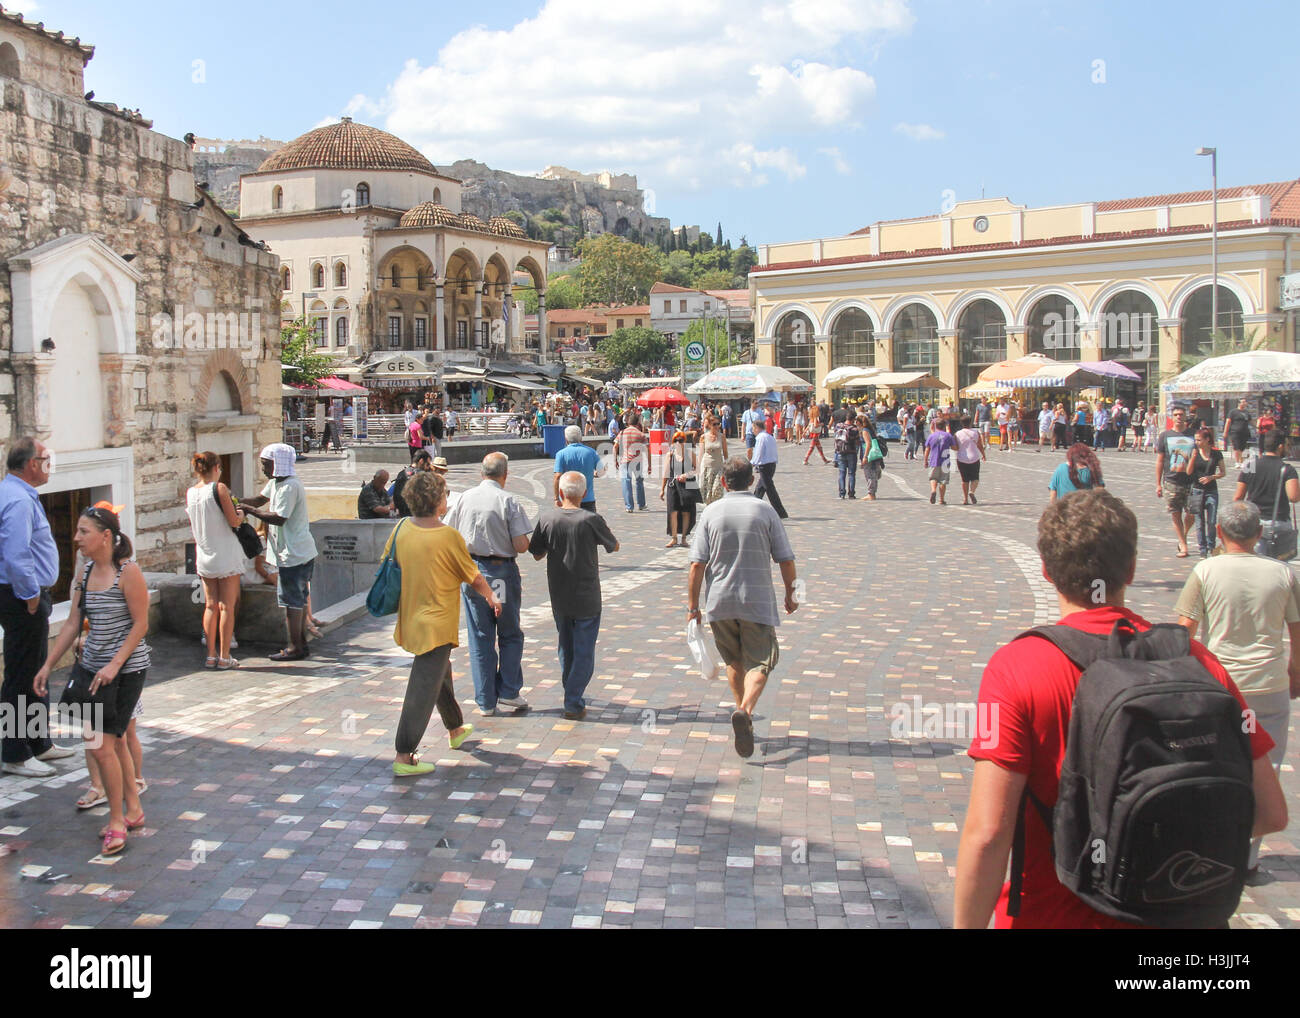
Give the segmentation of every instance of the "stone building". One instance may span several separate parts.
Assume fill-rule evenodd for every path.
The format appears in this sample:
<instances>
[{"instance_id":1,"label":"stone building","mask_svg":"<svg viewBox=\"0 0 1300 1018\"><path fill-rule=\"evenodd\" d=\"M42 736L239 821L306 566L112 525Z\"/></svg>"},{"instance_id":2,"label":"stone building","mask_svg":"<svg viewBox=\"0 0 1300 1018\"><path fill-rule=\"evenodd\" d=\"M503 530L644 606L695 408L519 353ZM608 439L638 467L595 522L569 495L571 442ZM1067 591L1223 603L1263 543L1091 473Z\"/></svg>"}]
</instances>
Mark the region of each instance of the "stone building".
<instances>
[{"instance_id":1,"label":"stone building","mask_svg":"<svg viewBox=\"0 0 1300 1018\"><path fill-rule=\"evenodd\" d=\"M145 570L180 570L191 534L184 508L190 457L199 448L223 455L227 480L238 494L260 486L256 450L281 435L277 258L254 243L195 183L190 146L152 131L150 121L112 104L84 99L84 68L94 48L0 8L0 444L33 433L54 449L54 473L41 495L61 547L64 575L56 595L64 596L73 558L70 537L80 510L102 498L126 506L121 519Z\"/></svg>"}]
</instances>

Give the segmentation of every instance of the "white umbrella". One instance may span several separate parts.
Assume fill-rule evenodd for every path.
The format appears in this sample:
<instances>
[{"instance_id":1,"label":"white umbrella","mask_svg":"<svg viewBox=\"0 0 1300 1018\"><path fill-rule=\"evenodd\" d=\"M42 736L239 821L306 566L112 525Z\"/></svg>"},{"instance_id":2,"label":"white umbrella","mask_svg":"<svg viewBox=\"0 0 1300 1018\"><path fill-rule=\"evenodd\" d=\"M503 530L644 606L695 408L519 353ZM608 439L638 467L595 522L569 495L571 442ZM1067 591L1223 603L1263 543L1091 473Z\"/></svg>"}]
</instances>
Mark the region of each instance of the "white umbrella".
<instances>
[{"instance_id":1,"label":"white umbrella","mask_svg":"<svg viewBox=\"0 0 1300 1018\"><path fill-rule=\"evenodd\" d=\"M868 385L873 384L869 379L880 373L880 369L875 367L868 367L862 368L850 366L843 366L832 370L823 378L823 385L828 388L837 388L858 385Z\"/></svg>"},{"instance_id":2,"label":"white umbrella","mask_svg":"<svg viewBox=\"0 0 1300 1018\"><path fill-rule=\"evenodd\" d=\"M1206 359L1176 377L1161 387L1170 396L1197 396L1209 394L1221 394L1225 395L1300 391L1300 354L1268 350L1255 350Z\"/></svg>"},{"instance_id":3,"label":"white umbrella","mask_svg":"<svg viewBox=\"0 0 1300 1018\"><path fill-rule=\"evenodd\" d=\"M1073 363L1041 368L1033 374L1023 377L999 380L994 383L1003 390L1040 388L1055 389L1072 389L1085 386L1102 385L1107 380L1105 375L1091 370L1079 363Z\"/></svg>"},{"instance_id":4,"label":"white umbrella","mask_svg":"<svg viewBox=\"0 0 1300 1018\"><path fill-rule=\"evenodd\" d=\"M813 390L814 386L801 377L780 367L769 365L731 365L718 368L687 388L688 393L704 395L762 396L770 391L785 392L805 392Z\"/></svg>"},{"instance_id":5,"label":"white umbrella","mask_svg":"<svg viewBox=\"0 0 1300 1018\"><path fill-rule=\"evenodd\" d=\"M951 389L950 385L927 372L921 371L896 371L892 372L883 372L871 378L869 384L880 387L898 388Z\"/></svg>"}]
</instances>

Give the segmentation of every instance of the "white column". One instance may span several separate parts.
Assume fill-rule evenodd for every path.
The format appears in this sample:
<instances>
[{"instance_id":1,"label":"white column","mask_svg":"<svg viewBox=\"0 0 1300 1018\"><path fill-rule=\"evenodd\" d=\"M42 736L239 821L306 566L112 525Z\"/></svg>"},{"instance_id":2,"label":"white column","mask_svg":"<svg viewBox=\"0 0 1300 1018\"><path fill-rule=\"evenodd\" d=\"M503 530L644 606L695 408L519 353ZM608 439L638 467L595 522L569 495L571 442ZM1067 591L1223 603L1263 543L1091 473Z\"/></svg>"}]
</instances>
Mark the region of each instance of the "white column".
<instances>
[{"instance_id":1,"label":"white column","mask_svg":"<svg viewBox=\"0 0 1300 1018\"><path fill-rule=\"evenodd\" d=\"M549 347L548 343L545 292L538 292L538 321L539 335L538 339L539 347L539 353L544 357L548 352Z\"/></svg>"},{"instance_id":2,"label":"white column","mask_svg":"<svg viewBox=\"0 0 1300 1018\"><path fill-rule=\"evenodd\" d=\"M436 323L435 327L436 343L436 349L445 351L447 347L447 340L445 318L444 291L444 280L440 278L435 281L435 291Z\"/></svg>"},{"instance_id":3,"label":"white column","mask_svg":"<svg viewBox=\"0 0 1300 1018\"><path fill-rule=\"evenodd\" d=\"M473 347L478 350L483 344L481 332L481 326L483 306L483 283L481 279L474 282L474 306L472 332L473 336Z\"/></svg>"}]
</instances>

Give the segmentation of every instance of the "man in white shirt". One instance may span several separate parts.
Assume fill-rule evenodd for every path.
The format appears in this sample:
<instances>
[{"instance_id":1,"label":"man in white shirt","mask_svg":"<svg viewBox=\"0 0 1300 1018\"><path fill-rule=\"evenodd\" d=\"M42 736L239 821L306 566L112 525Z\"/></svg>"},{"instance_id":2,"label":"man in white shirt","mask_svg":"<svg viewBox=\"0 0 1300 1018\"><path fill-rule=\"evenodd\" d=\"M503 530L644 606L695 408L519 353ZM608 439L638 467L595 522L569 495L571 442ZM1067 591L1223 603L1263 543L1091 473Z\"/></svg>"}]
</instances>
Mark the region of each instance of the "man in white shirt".
<instances>
[{"instance_id":1,"label":"man in white shirt","mask_svg":"<svg viewBox=\"0 0 1300 1018\"><path fill-rule=\"evenodd\" d=\"M1054 420L1054 413L1049 402L1045 400L1038 415L1038 424L1039 434L1038 451L1041 452L1044 444L1051 442L1053 438Z\"/></svg>"},{"instance_id":2,"label":"man in white shirt","mask_svg":"<svg viewBox=\"0 0 1300 1018\"><path fill-rule=\"evenodd\" d=\"M774 483L774 474L778 458L778 449L774 437L767 432L762 420L755 420L752 427L755 438L754 448L750 451L750 461L760 479L754 489L754 497L761 498L765 495L782 520L788 518L788 514L783 505Z\"/></svg>"}]
</instances>

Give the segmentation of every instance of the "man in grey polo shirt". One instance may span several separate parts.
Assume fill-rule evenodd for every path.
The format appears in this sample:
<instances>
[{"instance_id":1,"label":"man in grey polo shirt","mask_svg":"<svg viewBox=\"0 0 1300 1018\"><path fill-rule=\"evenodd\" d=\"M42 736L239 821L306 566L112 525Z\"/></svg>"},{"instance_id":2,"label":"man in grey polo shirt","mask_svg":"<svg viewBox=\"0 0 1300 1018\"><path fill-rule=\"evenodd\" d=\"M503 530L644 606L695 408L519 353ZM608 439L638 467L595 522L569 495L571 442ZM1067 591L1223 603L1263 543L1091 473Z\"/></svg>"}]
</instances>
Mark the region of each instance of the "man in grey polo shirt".
<instances>
[{"instance_id":1,"label":"man in grey polo shirt","mask_svg":"<svg viewBox=\"0 0 1300 1018\"><path fill-rule=\"evenodd\" d=\"M523 635L520 625L522 586L516 556L528 550L532 525L516 498L504 490L508 469L508 456L494 451L482 460L481 472L484 479L479 485L462 493L443 521L458 530L465 539L468 551L502 605L500 616L469 585L461 584L477 705L484 716L494 716L498 705L524 712L529 706L521 695Z\"/></svg>"},{"instance_id":2,"label":"man in grey polo shirt","mask_svg":"<svg viewBox=\"0 0 1300 1018\"><path fill-rule=\"evenodd\" d=\"M794 554L776 510L749 492L754 470L746 458L734 457L725 462L721 480L727 494L706 508L700 518L690 556L688 621L701 618L700 593L706 574L709 582L704 610L718 650L725 664L737 707L731 717L738 755L750 757L754 749L752 715L779 654L776 632L779 620L771 573L771 562L778 562L785 589L785 613L796 611Z\"/></svg>"}]
</instances>

